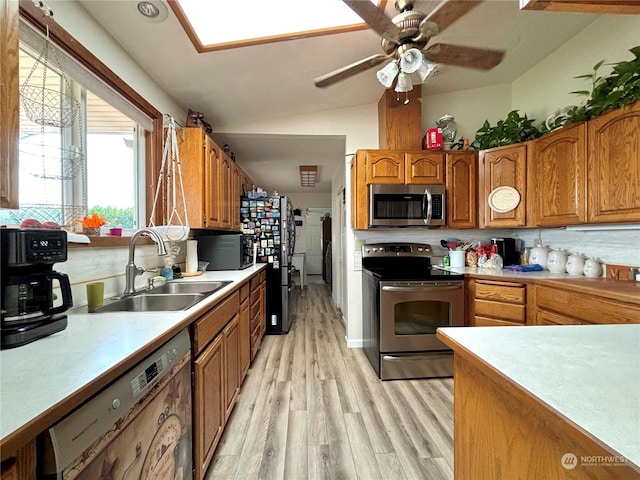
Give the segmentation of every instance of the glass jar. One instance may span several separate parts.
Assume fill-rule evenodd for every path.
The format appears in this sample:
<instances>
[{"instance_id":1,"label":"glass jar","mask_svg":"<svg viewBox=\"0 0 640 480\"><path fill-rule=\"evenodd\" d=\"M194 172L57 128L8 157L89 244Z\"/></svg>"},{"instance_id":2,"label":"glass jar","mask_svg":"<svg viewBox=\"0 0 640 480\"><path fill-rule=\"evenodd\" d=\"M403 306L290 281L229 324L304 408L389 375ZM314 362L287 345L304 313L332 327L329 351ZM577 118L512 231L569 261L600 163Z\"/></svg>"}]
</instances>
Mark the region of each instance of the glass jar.
<instances>
[{"instance_id":1,"label":"glass jar","mask_svg":"<svg viewBox=\"0 0 640 480\"><path fill-rule=\"evenodd\" d=\"M453 116L447 114L441 117L436 123L437 126L441 128L442 131L444 148L449 150L451 146L455 139L457 131L457 125L454 120Z\"/></svg>"}]
</instances>

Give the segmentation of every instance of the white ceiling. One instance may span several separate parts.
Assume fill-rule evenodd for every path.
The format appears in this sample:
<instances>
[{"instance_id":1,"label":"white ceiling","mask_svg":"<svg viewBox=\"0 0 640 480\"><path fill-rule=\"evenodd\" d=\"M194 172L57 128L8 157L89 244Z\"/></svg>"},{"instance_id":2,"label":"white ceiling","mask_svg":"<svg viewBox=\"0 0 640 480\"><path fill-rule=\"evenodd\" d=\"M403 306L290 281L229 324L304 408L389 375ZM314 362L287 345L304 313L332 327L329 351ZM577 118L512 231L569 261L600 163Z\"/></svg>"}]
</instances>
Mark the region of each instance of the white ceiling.
<instances>
[{"instance_id":1,"label":"white ceiling","mask_svg":"<svg viewBox=\"0 0 640 480\"><path fill-rule=\"evenodd\" d=\"M313 83L314 78L374 54L381 53L379 36L368 30L198 54L170 9L168 19L160 23L149 23L131 7L134 0L79 0L85 8L162 88L183 108L201 111L216 132L233 132L232 128L243 123L367 104L376 104L384 92L377 80L374 68L325 89L316 88ZM510 82L517 78L594 20L596 15L519 11L518 0L487 0L431 41L507 50L503 62L488 73L457 67L441 66L439 75L431 78L422 86L423 94L450 92ZM257 184L270 191L276 188L282 193L307 192L328 194L335 165L345 159L344 138L335 136L222 134L214 132L214 137L220 144L229 143L239 165L249 173ZM314 188L300 188L298 169L299 164L319 165L319 184ZM439 4L439 0L417 0L413 9L428 12ZM388 0L387 16L395 16L394 0ZM211 24L239 21L233 18L214 19ZM248 14L239 6L239 16Z\"/></svg>"}]
</instances>

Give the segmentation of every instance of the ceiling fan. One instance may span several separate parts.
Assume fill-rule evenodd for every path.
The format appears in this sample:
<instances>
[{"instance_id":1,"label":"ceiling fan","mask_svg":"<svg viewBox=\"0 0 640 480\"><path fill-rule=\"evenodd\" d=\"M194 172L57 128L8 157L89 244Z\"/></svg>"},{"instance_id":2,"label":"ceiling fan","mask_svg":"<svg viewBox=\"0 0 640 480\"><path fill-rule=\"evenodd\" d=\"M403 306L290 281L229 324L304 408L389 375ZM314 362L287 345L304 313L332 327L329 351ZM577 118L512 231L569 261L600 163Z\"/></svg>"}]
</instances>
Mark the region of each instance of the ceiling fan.
<instances>
[{"instance_id":1,"label":"ceiling fan","mask_svg":"<svg viewBox=\"0 0 640 480\"><path fill-rule=\"evenodd\" d=\"M392 59L394 60L377 72L378 80L387 88L391 87L397 75L396 92L407 92L413 88L411 73L417 73L423 82L433 71L437 64L446 64L484 70L488 70L499 64L504 56L504 51L439 43L428 45L432 37L443 32L448 26L480 4L483 0L445 0L429 15L413 10L414 0L395 0L395 8L400 12L391 20L369 0L342 0L374 30L382 37L381 43L384 54L376 54L319 77L314 82L317 87L326 87Z\"/></svg>"}]
</instances>

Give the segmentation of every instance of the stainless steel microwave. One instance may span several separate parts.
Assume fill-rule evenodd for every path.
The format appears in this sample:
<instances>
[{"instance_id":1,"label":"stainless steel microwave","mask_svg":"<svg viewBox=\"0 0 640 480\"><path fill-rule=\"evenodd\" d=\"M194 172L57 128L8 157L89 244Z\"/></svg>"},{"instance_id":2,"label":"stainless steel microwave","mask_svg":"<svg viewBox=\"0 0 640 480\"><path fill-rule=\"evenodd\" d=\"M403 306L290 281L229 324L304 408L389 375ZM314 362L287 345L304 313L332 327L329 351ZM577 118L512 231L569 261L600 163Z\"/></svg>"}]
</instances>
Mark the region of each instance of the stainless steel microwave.
<instances>
[{"instance_id":1,"label":"stainless steel microwave","mask_svg":"<svg viewBox=\"0 0 640 480\"><path fill-rule=\"evenodd\" d=\"M376 227L440 226L446 224L446 201L444 185L376 185L369 185L369 227Z\"/></svg>"}]
</instances>

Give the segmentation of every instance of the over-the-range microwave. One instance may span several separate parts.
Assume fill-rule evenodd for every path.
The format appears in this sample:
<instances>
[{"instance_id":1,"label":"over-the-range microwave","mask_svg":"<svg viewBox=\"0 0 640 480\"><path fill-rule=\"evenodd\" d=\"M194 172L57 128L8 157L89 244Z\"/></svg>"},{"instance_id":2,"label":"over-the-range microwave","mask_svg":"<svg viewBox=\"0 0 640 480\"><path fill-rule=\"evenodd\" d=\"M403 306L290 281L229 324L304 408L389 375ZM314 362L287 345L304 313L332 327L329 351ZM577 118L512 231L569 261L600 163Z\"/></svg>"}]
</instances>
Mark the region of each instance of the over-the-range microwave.
<instances>
[{"instance_id":1,"label":"over-the-range microwave","mask_svg":"<svg viewBox=\"0 0 640 480\"><path fill-rule=\"evenodd\" d=\"M446 201L444 185L389 185L371 184L369 188L369 227L376 227L443 226L446 220Z\"/></svg>"}]
</instances>

